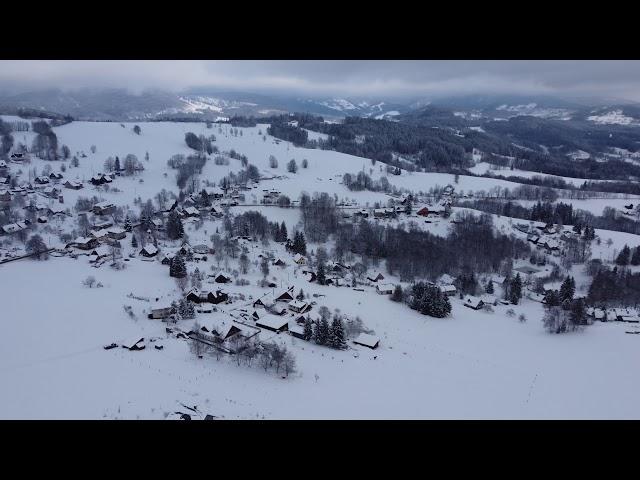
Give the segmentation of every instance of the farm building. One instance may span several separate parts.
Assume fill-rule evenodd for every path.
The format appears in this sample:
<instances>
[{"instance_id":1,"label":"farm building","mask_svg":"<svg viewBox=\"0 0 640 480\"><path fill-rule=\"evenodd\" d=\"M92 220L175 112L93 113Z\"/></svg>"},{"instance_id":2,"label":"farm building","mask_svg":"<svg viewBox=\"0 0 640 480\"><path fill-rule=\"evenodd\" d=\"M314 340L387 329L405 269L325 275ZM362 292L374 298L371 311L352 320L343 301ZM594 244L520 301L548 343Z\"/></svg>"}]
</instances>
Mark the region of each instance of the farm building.
<instances>
[{"instance_id":1,"label":"farm building","mask_svg":"<svg viewBox=\"0 0 640 480\"><path fill-rule=\"evenodd\" d=\"M39 184L37 185L42 185L50 183L50 179L46 176L39 176L34 179L34 183Z\"/></svg>"},{"instance_id":2,"label":"farm building","mask_svg":"<svg viewBox=\"0 0 640 480\"><path fill-rule=\"evenodd\" d=\"M299 265L302 265L306 263L306 261L305 257L298 253L293 257L294 262Z\"/></svg>"},{"instance_id":3,"label":"farm building","mask_svg":"<svg viewBox=\"0 0 640 480\"><path fill-rule=\"evenodd\" d=\"M214 293L210 291L201 291L197 289L193 289L186 295L186 299L195 303L207 303L218 304L228 300L228 295L220 290L218 290Z\"/></svg>"},{"instance_id":4,"label":"farm building","mask_svg":"<svg viewBox=\"0 0 640 480\"><path fill-rule=\"evenodd\" d=\"M354 345L355 344L367 347L373 349L377 348L379 344L379 339L372 335L361 333L353 341Z\"/></svg>"},{"instance_id":5,"label":"farm building","mask_svg":"<svg viewBox=\"0 0 640 480\"><path fill-rule=\"evenodd\" d=\"M484 294L480 296L480 298L484 305L489 305L496 306L498 303L498 299L494 295L488 294Z\"/></svg>"},{"instance_id":6,"label":"farm building","mask_svg":"<svg viewBox=\"0 0 640 480\"><path fill-rule=\"evenodd\" d=\"M421 216L425 216L425 217L429 215L429 210L427 207L423 207L418 210L417 210L416 214Z\"/></svg>"},{"instance_id":7,"label":"farm building","mask_svg":"<svg viewBox=\"0 0 640 480\"><path fill-rule=\"evenodd\" d=\"M256 321L256 326L272 331L279 332L288 330L288 319L286 318L275 316L264 316L264 317Z\"/></svg>"},{"instance_id":8,"label":"farm building","mask_svg":"<svg viewBox=\"0 0 640 480\"><path fill-rule=\"evenodd\" d=\"M484 303L481 298L469 295L467 295L464 299L464 303L463 301L464 306L471 308L475 310L479 310L484 304Z\"/></svg>"},{"instance_id":9,"label":"farm building","mask_svg":"<svg viewBox=\"0 0 640 480\"><path fill-rule=\"evenodd\" d=\"M392 294L394 289L394 285L392 284L379 284L377 285L376 286L376 291L378 294L387 295Z\"/></svg>"},{"instance_id":10,"label":"farm building","mask_svg":"<svg viewBox=\"0 0 640 480\"><path fill-rule=\"evenodd\" d=\"M304 326L293 324L295 325L290 325L288 326L288 330L289 334L296 338L303 339L304 339Z\"/></svg>"}]
</instances>

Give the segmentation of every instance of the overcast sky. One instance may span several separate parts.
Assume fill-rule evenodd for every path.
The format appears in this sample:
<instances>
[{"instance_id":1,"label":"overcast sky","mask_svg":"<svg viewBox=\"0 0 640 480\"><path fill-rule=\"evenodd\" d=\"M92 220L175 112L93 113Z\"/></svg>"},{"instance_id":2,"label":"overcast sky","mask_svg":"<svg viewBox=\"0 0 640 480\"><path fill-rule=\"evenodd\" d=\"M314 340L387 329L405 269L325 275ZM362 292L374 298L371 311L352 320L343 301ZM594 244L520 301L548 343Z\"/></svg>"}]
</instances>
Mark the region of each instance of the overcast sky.
<instances>
[{"instance_id":1,"label":"overcast sky","mask_svg":"<svg viewBox=\"0 0 640 480\"><path fill-rule=\"evenodd\" d=\"M345 61L193 61L33 61L0 61L0 90L7 94L45 88L117 87L139 92L150 87L178 91L194 87L207 87L220 90L239 90L257 93L286 93L314 96L372 96L399 97L481 93L557 94L563 96L603 96L640 101L640 61Z\"/></svg>"}]
</instances>

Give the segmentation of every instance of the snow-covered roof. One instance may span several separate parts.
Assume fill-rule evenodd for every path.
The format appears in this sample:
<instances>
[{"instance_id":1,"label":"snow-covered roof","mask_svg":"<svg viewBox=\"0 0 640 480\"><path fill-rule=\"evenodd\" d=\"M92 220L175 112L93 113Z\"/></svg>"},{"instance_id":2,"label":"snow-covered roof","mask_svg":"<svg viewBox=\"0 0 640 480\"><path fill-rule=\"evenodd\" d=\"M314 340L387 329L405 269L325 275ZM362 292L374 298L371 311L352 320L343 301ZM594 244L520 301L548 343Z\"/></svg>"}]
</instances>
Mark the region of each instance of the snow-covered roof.
<instances>
[{"instance_id":1,"label":"snow-covered roof","mask_svg":"<svg viewBox=\"0 0 640 480\"><path fill-rule=\"evenodd\" d=\"M446 273L439 277L438 282L444 285L454 284L455 278L450 275Z\"/></svg>"},{"instance_id":2,"label":"snow-covered roof","mask_svg":"<svg viewBox=\"0 0 640 480\"><path fill-rule=\"evenodd\" d=\"M146 253L151 254L157 253L158 251L157 247L156 247L152 244L147 244L140 250L142 251L143 249Z\"/></svg>"},{"instance_id":3,"label":"snow-covered roof","mask_svg":"<svg viewBox=\"0 0 640 480\"><path fill-rule=\"evenodd\" d=\"M388 283L386 284L380 284L376 285L376 289L380 291L393 291L395 287L393 284Z\"/></svg>"},{"instance_id":4,"label":"snow-covered roof","mask_svg":"<svg viewBox=\"0 0 640 480\"><path fill-rule=\"evenodd\" d=\"M199 213L200 213L198 209L194 207L186 207L188 208L184 208L184 210L187 214L192 215L199 215Z\"/></svg>"},{"instance_id":5,"label":"snow-covered roof","mask_svg":"<svg viewBox=\"0 0 640 480\"><path fill-rule=\"evenodd\" d=\"M464 299L464 305L465 305L476 308L479 306L482 301L482 299L478 297L467 295Z\"/></svg>"},{"instance_id":6,"label":"snow-covered roof","mask_svg":"<svg viewBox=\"0 0 640 480\"><path fill-rule=\"evenodd\" d=\"M295 262L298 262L305 259L305 257L298 253L293 257Z\"/></svg>"},{"instance_id":7,"label":"snow-covered roof","mask_svg":"<svg viewBox=\"0 0 640 480\"><path fill-rule=\"evenodd\" d=\"M288 331L291 333L295 333L299 335L304 335L304 327L303 325L299 325L294 322L290 322L288 326Z\"/></svg>"},{"instance_id":8,"label":"snow-covered roof","mask_svg":"<svg viewBox=\"0 0 640 480\"><path fill-rule=\"evenodd\" d=\"M368 334L360 333L357 338L354 339L353 342L373 348L374 347L378 344L379 340L379 338L373 335Z\"/></svg>"},{"instance_id":9,"label":"snow-covered roof","mask_svg":"<svg viewBox=\"0 0 640 480\"><path fill-rule=\"evenodd\" d=\"M74 241L73 243L82 244L86 244L94 240L96 240L95 239L84 237L77 237Z\"/></svg>"},{"instance_id":10,"label":"snow-covered roof","mask_svg":"<svg viewBox=\"0 0 640 480\"><path fill-rule=\"evenodd\" d=\"M457 289L456 289L455 285L449 284L445 284L447 285L440 285L440 287L439 287L442 292L456 292Z\"/></svg>"},{"instance_id":11,"label":"snow-covered roof","mask_svg":"<svg viewBox=\"0 0 640 480\"><path fill-rule=\"evenodd\" d=\"M96 203L94 206L94 208L102 208L102 209L115 206L112 202L107 201L103 201L103 202Z\"/></svg>"},{"instance_id":12,"label":"snow-covered roof","mask_svg":"<svg viewBox=\"0 0 640 480\"><path fill-rule=\"evenodd\" d=\"M288 319L283 317L270 315L266 315L256 321L256 325L271 328L278 330L284 327L288 323Z\"/></svg>"},{"instance_id":13,"label":"snow-covered roof","mask_svg":"<svg viewBox=\"0 0 640 480\"><path fill-rule=\"evenodd\" d=\"M107 256L111 254L111 250L108 246L104 245L101 245L92 251L92 255L94 254L98 256L98 257L102 257Z\"/></svg>"},{"instance_id":14,"label":"snow-covered roof","mask_svg":"<svg viewBox=\"0 0 640 480\"><path fill-rule=\"evenodd\" d=\"M94 237L97 238L101 238L106 236L108 235L108 231L105 229L102 229L98 230L93 230L89 233Z\"/></svg>"},{"instance_id":15,"label":"snow-covered roof","mask_svg":"<svg viewBox=\"0 0 640 480\"><path fill-rule=\"evenodd\" d=\"M496 303L497 303L497 299L494 295L488 294L484 294L479 298L485 303L487 303L492 305Z\"/></svg>"},{"instance_id":16,"label":"snow-covered roof","mask_svg":"<svg viewBox=\"0 0 640 480\"><path fill-rule=\"evenodd\" d=\"M117 234L125 233L126 232L123 228L119 227L111 227L107 229L107 231L108 233Z\"/></svg>"},{"instance_id":17,"label":"snow-covered roof","mask_svg":"<svg viewBox=\"0 0 640 480\"><path fill-rule=\"evenodd\" d=\"M298 309L301 309L306 307L307 303L303 301L297 300L293 300L288 304L290 308L291 307Z\"/></svg>"},{"instance_id":18,"label":"snow-covered roof","mask_svg":"<svg viewBox=\"0 0 640 480\"><path fill-rule=\"evenodd\" d=\"M491 281L495 283L502 284L505 282L506 278L505 276L498 275L494 275L492 276L491 277Z\"/></svg>"}]
</instances>

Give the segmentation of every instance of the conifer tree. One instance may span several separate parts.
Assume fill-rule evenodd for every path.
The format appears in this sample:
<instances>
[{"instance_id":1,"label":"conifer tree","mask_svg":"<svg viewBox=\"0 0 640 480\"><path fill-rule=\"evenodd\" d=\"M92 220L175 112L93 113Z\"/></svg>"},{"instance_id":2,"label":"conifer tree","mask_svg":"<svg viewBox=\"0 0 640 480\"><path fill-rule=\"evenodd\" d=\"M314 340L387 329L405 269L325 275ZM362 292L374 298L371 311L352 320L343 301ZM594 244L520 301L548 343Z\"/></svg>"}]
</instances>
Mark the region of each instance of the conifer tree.
<instances>
[{"instance_id":1,"label":"conifer tree","mask_svg":"<svg viewBox=\"0 0 640 480\"><path fill-rule=\"evenodd\" d=\"M630 264L635 266L640 265L640 246L635 248L632 255L630 260Z\"/></svg>"},{"instance_id":2,"label":"conifer tree","mask_svg":"<svg viewBox=\"0 0 640 480\"><path fill-rule=\"evenodd\" d=\"M341 319L335 314L331 325L330 338L330 347L337 349L345 349L346 347L344 328Z\"/></svg>"},{"instance_id":3,"label":"conifer tree","mask_svg":"<svg viewBox=\"0 0 640 480\"><path fill-rule=\"evenodd\" d=\"M511 281L509 292L509 299L511 303L517 305L522 296L522 282L519 273Z\"/></svg>"},{"instance_id":4,"label":"conifer tree","mask_svg":"<svg viewBox=\"0 0 640 480\"><path fill-rule=\"evenodd\" d=\"M616 259L616 264L621 266L625 266L629 264L630 252L630 248L625 244L623 248L620 252Z\"/></svg>"},{"instance_id":5,"label":"conifer tree","mask_svg":"<svg viewBox=\"0 0 640 480\"><path fill-rule=\"evenodd\" d=\"M136 248L138 247L138 243L135 235L132 235L131 247Z\"/></svg>"},{"instance_id":6,"label":"conifer tree","mask_svg":"<svg viewBox=\"0 0 640 480\"><path fill-rule=\"evenodd\" d=\"M486 290L485 288L486 293L491 294L495 293L494 292L493 282L490 278L487 283Z\"/></svg>"},{"instance_id":7,"label":"conifer tree","mask_svg":"<svg viewBox=\"0 0 640 480\"><path fill-rule=\"evenodd\" d=\"M170 267L170 277L181 278L186 277L187 273L185 262L182 256L178 254L171 260Z\"/></svg>"},{"instance_id":8,"label":"conifer tree","mask_svg":"<svg viewBox=\"0 0 640 480\"><path fill-rule=\"evenodd\" d=\"M127 214L125 218L124 227L125 231L130 232L131 232L132 228L132 223L128 215Z\"/></svg>"},{"instance_id":9,"label":"conifer tree","mask_svg":"<svg viewBox=\"0 0 640 480\"><path fill-rule=\"evenodd\" d=\"M325 285L326 281L325 268L323 263L319 263L317 273L316 279L317 283L321 285Z\"/></svg>"},{"instance_id":10,"label":"conifer tree","mask_svg":"<svg viewBox=\"0 0 640 480\"><path fill-rule=\"evenodd\" d=\"M180 218L177 212L174 210L169 213L167 220L167 235L170 239L175 240L182 238L184 234L184 229Z\"/></svg>"},{"instance_id":11,"label":"conifer tree","mask_svg":"<svg viewBox=\"0 0 640 480\"><path fill-rule=\"evenodd\" d=\"M575 282L573 277L567 276L561 285L559 294L560 302L567 300L571 301L573 299L575 291Z\"/></svg>"},{"instance_id":12,"label":"conifer tree","mask_svg":"<svg viewBox=\"0 0 640 480\"><path fill-rule=\"evenodd\" d=\"M313 329L313 325L310 319L307 317L305 320L303 338L308 341L312 339L314 334Z\"/></svg>"}]
</instances>

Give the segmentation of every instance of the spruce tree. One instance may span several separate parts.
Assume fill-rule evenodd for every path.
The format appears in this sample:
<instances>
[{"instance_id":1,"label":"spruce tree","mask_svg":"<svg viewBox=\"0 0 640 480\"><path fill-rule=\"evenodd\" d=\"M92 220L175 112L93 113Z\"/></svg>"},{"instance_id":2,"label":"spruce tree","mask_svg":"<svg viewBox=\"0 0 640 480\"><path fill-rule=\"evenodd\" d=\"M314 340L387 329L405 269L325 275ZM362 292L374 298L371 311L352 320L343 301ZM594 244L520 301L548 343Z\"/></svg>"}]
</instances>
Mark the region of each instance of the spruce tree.
<instances>
[{"instance_id":1,"label":"spruce tree","mask_svg":"<svg viewBox=\"0 0 640 480\"><path fill-rule=\"evenodd\" d=\"M318 329L319 331L318 337L320 341L319 342L320 345L327 345L329 340L330 332L330 326L326 318L321 318Z\"/></svg>"},{"instance_id":2,"label":"spruce tree","mask_svg":"<svg viewBox=\"0 0 640 480\"><path fill-rule=\"evenodd\" d=\"M167 235L170 239L175 240L182 238L184 234L184 229L180 218L177 212L174 210L169 213L167 220Z\"/></svg>"},{"instance_id":3,"label":"spruce tree","mask_svg":"<svg viewBox=\"0 0 640 480\"><path fill-rule=\"evenodd\" d=\"M313 325L310 319L307 317L305 320L304 325L304 329L303 338L308 341L312 339L313 337Z\"/></svg>"},{"instance_id":4,"label":"spruce tree","mask_svg":"<svg viewBox=\"0 0 640 480\"><path fill-rule=\"evenodd\" d=\"M172 260L170 264L170 277L181 278L186 277L187 273L185 262L182 255L176 255Z\"/></svg>"},{"instance_id":5,"label":"spruce tree","mask_svg":"<svg viewBox=\"0 0 640 480\"><path fill-rule=\"evenodd\" d=\"M560 302L567 300L572 301L575 291L575 282L571 276L567 276L561 285L559 294Z\"/></svg>"},{"instance_id":6,"label":"spruce tree","mask_svg":"<svg viewBox=\"0 0 640 480\"><path fill-rule=\"evenodd\" d=\"M279 241L283 242L287 242L288 234L287 230L284 220L281 224L279 232Z\"/></svg>"},{"instance_id":7,"label":"spruce tree","mask_svg":"<svg viewBox=\"0 0 640 480\"><path fill-rule=\"evenodd\" d=\"M138 247L138 243L135 235L132 235L131 247L136 248Z\"/></svg>"},{"instance_id":8,"label":"spruce tree","mask_svg":"<svg viewBox=\"0 0 640 480\"><path fill-rule=\"evenodd\" d=\"M519 273L513 278L510 286L510 290L509 299L511 303L517 305L522 296L522 282Z\"/></svg>"},{"instance_id":9,"label":"spruce tree","mask_svg":"<svg viewBox=\"0 0 640 480\"><path fill-rule=\"evenodd\" d=\"M487 283L486 290L485 288L486 293L491 294L495 293L494 292L493 282L490 278L489 281Z\"/></svg>"},{"instance_id":10,"label":"spruce tree","mask_svg":"<svg viewBox=\"0 0 640 480\"><path fill-rule=\"evenodd\" d=\"M318 267L316 279L317 283L321 285L325 285L326 281L325 268L323 263L320 263Z\"/></svg>"},{"instance_id":11,"label":"spruce tree","mask_svg":"<svg viewBox=\"0 0 640 480\"><path fill-rule=\"evenodd\" d=\"M115 166L114 164L115 170L116 172L120 171L121 167L120 166L120 161L118 156L116 156L115 161Z\"/></svg>"},{"instance_id":12,"label":"spruce tree","mask_svg":"<svg viewBox=\"0 0 640 480\"><path fill-rule=\"evenodd\" d=\"M344 328L341 319L336 315L333 320L331 326L331 341L330 347L337 349L345 349L346 347Z\"/></svg>"},{"instance_id":13,"label":"spruce tree","mask_svg":"<svg viewBox=\"0 0 640 480\"><path fill-rule=\"evenodd\" d=\"M625 266L629 264L630 253L630 249L626 243L616 259L616 264L621 266Z\"/></svg>"},{"instance_id":14,"label":"spruce tree","mask_svg":"<svg viewBox=\"0 0 640 480\"><path fill-rule=\"evenodd\" d=\"M630 260L630 264L635 266L640 265L640 246L635 248L632 255Z\"/></svg>"}]
</instances>

